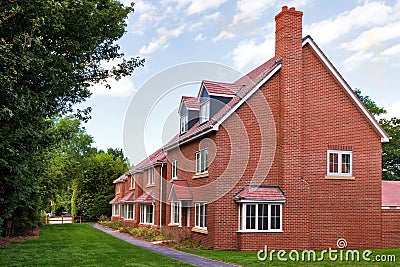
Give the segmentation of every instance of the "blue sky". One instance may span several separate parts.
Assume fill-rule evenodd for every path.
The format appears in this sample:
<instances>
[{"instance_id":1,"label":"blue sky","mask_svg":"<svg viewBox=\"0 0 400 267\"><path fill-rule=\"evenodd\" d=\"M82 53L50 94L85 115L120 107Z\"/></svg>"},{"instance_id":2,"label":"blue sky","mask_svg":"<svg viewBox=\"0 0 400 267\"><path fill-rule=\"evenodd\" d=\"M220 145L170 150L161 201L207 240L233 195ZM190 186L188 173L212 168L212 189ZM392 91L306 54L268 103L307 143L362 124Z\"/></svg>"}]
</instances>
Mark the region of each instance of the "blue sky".
<instances>
[{"instance_id":1,"label":"blue sky","mask_svg":"<svg viewBox=\"0 0 400 267\"><path fill-rule=\"evenodd\" d=\"M135 6L135 12L129 16L127 32L119 42L122 50L127 56L140 56L146 59L145 66L137 70L131 77L116 81L110 81L112 89L108 90L100 84L92 87L93 96L83 105L93 107L91 121L84 125L88 133L93 136L98 148L105 149L109 147L124 148L123 133L125 120L135 123L135 115L125 118L128 107L144 84L156 74L172 66L190 62L213 62L229 66L243 74L274 56L274 17L284 5L303 11L303 36L311 35L312 37L353 89L358 87L363 92L389 111L388 117L396 116L400 118L400 77L400 0L385 1L343 0L333 1L311 0L276 1L270 0L178 0L138 1ZM155 108L159 114L166 112L168 119L160 123L160 129L152 127L147 132L145 140L146 151L151 154L162 142L156 132L162 132L162 128L166 121L176 123L176 133L180 129L176 109L178 108L181 94L196 95L199 85L182 86L164 100L164 104ZM146 155L141 150L133 155L128 153L131 162L135 164ZM141 139L137 142L143 142L143 136L132 136L132 140ZM123 0L124 5L132 1ZM171 133L166 133L166 140Z\"/></svg>"}]
</instances>

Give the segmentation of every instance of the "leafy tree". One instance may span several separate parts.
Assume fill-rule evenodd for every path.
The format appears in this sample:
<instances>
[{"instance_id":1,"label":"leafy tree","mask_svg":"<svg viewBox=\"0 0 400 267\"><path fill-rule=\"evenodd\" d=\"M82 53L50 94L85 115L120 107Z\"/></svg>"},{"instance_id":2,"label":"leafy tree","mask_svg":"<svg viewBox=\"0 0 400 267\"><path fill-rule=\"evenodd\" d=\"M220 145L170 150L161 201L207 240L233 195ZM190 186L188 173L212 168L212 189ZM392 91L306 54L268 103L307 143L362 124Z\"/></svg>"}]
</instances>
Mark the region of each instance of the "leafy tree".
<instances>
[{"instance_id":1,"label":"leafy tree","mask_svg":"<svg viewBox=\"0 0 400 267\"><path fill-rule=\"evenodd\" d=\"M134 69L144 64L144 60L137 58L125 59L116 42L124 33L126 25L125 19L133 10L133 6L125 7L117 0L20 0L16 1L0 1L0 156L0 235L14 235L21 234L23 228L30 228L38 206L43 199L37 179L47 169L42 162L46 162L46 152L53 141L47 130L51 127L51 117L74 112L76 116L84 120L90 118L90 108L74 111L74 105L82 102L90 96L89 86L96 83L103 82L109 77L118 79L132 73ZM107 69L101 64L115 59L121 60L117 66Z\"/></svg>"},{"instance_id":2,"label":"leafy tree","mask_svg":"<svg viewBox=\"0 0 400 267\"><path fill-rule=\"evenodd\" d=\"M81 193L80 197L81 201L79 213L80 213L88 220L93 221L97 221L100 217L102 215L109 217L111 216L111 210L109 202L114 196L114 185L112 181L117 178L129 169L128 164L118 157L116 159L113 154L102 152L100 152L91 159L88 167L84 172L84 177L81 183Z\"/></svg>"},{"instance_id":3,"label":"leafy tree","mask_svg":"<svg viewBox=\"0 0 400 267\"><path fill-rule=\"evenodd\" d=\"M400 118L392 118L390 119L381 119L380 123L385 130L389 135L391 139L388 143L384 143L382 147L383 153L383 159L382 157L383 165L383 180L396 180L400 181Z\"/></svg>"},{"instance_id":4,"label":"leafy tree","mask_svg":"<svg viewBox=\"0 0 400 267\"><path fill-rule=\"evenodd\" d=\"M355 93L358 97L364 104L368 109L374 116L378 116L384 114L388 113L387 112L384 108L378 106L374 101L369 98L369 96L363 96L361 90L360 90L356 88L354 91Z\"/></svg>"},{"instance_id":5,"label":"leafy tree","mask_svg":"<svg viewBox=\"0 0 400 267\"><path fill-rule=\"evenodd\" d=\"M388 119L382 118L378 121L384 129L389 135L391 138L389 142L382 145L382 180L400 180L400 118L394 118ZM355 93L373 115L378 116L387 113L385 109L379 106L372 100L367 96L363 96L360 90L356 88Z\"/></svg>"}]
</instances>

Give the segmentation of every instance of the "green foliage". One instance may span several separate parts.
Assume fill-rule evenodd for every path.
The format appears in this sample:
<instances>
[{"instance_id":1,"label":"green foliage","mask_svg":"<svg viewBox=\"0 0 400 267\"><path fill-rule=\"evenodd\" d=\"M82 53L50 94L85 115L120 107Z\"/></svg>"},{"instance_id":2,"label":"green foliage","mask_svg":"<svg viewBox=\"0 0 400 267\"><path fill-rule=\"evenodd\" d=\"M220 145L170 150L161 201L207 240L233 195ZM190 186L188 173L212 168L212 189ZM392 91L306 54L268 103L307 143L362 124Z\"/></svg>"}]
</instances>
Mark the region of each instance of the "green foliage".
<instances>
[{"instance_id":1,"label":"green foliage","mask_svg":"<svg viewBox=\"0 0 400 267\"><path fill-rule=\"evenodd\" d=\"M383 153L383 180L396 180L400 181L400 118L393 118L389 120L387 119L381 119L380 123L391 138L388 143L384 143L382 147Z\"/></svg>"},{"instance_id":2,"label":"green foliage","mask_svg":"<svg viewBox=\"0 0 400 267\"><path fill-rule=\"evenodd\" d=\"M16 235L22 233L15 224L27 225L33 218L37 206L43 206L50 195L54 195L53 186L62 183L63 168L68 169L72 176L67 179L76 178L77 171L81 166L75 164L75 159L67 159L62 155L52 158L51 148L56 141L48 130L52 127L52 118L74 112L76 117L86 120L90 118L90 108L74 111L74 105L82 102L90 96L89 86L104 81L108 78L119 78L129 75L138 67L144 65L144 60L137 58L125 59L116 42L124 34L126 25L125 20L134 7L125 7L117 0L19 0L19 1L0 1L0 169L0 234ZM120 64L109 69L104 68L101 62L107 62L118 58ZM50 174L57 174L54 179L42 185ZM56 164L50 164L49 159L53 160ZM55 166L51 172L49 166ZM72 192L68 188L64 192ZM18 214L18 222L14 219Z\"/></svg>"},{"instance_id":3,"label":"green foliage","mask_svg":"<svg viewBox=\"0 0 400 267\"><path fill-rule=\"evenodd\" d=\"M384 108L378 106L374 101L369 98L369 96L363 96L361 90L357 89L354 90L355 93L358 97L364 104L368 109L374 116L378 116L384 114L388 113L387 112Z\"/></svg>"},{"instance_id":4,"label":"green foliage","mask_svg":"<svg viewBox=\"0 0 400 267\"><path fill-rule=\"evenodd\" d=\"M382 180L400 180L400 119L396 118L387 119L383 118L378 121L391 138L389 142L382 144ZM360 90L356 88L355 93L359 98L365 105L373 115L378 116L386 113L385 109L380 107L372 100L367 96L363 96Z\"/></svg>"}]
</instances>

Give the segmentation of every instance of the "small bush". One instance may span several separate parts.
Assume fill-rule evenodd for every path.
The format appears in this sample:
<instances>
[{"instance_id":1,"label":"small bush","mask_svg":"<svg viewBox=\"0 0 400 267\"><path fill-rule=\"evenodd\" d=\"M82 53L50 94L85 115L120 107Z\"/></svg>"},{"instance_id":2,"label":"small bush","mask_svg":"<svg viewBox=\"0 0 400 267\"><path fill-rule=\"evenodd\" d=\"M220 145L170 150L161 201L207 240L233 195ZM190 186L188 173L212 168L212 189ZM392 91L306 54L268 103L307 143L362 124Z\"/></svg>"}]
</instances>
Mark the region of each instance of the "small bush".
<instances>
[{"instance_id":1,"label":"small bush","mask_svg":"<svg viewBox=\"0 0 400 267\"><path fill-rule=\"evenodd\" d=\"M190 239L192 234L190 229L184 227L180 228L174 227L164 227L162 228L161 229L161 234L164 238L164 240L169 240L175 243L181 243L186 240Z\"/></svg>"},{"instance_id":2,"label":"small bush","mask_svg":"<svg viewBox=\"0 0 400 267\"><path fill-rule=\"evenodd\" d=\"M109 221L109 218L107 216L103 215L101 215L99 219L99 222L102 222Z\"/></svg>"}]
</instances>

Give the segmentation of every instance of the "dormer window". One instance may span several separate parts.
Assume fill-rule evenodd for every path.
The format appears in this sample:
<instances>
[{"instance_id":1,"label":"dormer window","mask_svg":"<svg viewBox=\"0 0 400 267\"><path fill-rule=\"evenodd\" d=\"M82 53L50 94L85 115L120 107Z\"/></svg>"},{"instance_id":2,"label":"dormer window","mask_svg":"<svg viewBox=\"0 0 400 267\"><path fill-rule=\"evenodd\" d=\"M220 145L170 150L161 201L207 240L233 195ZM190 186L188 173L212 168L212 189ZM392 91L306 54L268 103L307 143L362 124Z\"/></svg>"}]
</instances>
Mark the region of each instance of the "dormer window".
<instances>
[{"instance_id":1,"label":"dormer window","mask_svg":"<svg viewBox=\"0 0 400 267\"><path fill-rule=\"evenodd\" d=\"M210 118L210 100L207 101L200 105L200 124L201 124L208 121Z\"/></svg>"},{"instance_id":2,"label":"dormer window","mask_svg":"<svg viewBox=\"0 0 400 267\"><path fill-rule=\"evenodd\" d=\"M181 116L180 121L180 133L182 134L186 132L187 132L188 128L188 114L184 114L186 115Z\"/></svg>"}]
</instances>

